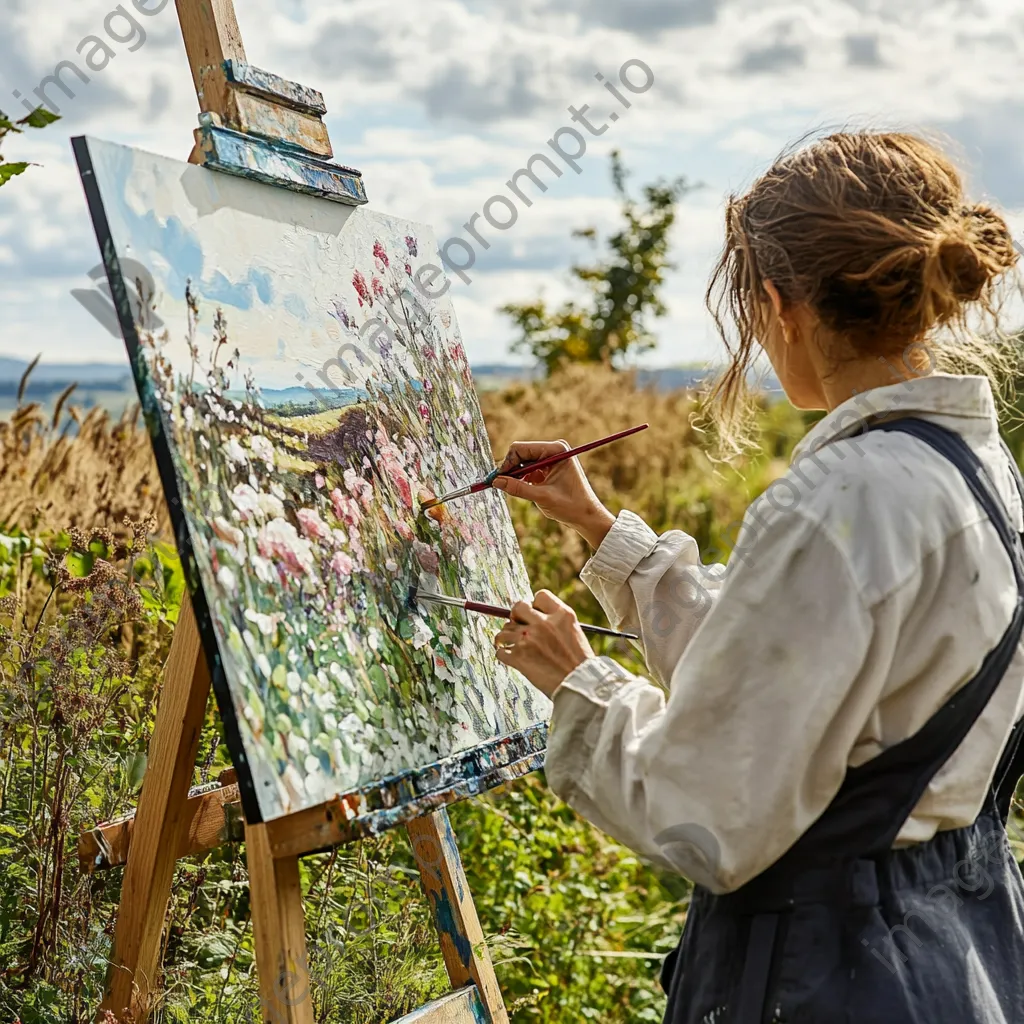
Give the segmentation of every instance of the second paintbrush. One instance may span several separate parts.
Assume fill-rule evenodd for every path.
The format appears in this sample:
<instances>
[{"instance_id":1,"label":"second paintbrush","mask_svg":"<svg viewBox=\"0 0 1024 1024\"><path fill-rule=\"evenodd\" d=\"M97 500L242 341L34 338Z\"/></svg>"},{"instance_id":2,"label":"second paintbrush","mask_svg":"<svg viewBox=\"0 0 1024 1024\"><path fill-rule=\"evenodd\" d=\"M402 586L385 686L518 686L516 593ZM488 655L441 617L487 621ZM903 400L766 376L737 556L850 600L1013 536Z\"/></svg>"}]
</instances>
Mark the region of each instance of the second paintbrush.
<instances>
[{"instance_id":1,"label":"second paintbrush","mask_svg":"<svg viewBox=\"0 0 1024 1024\"><path fill-rule=\"evenodd\" d=\"M409 588L408 603L413 606L420 601L429 602L462 609L471 612L509 619L511 618L511 609L429 591L413 586ZM614 630L609 628L580 623L582 629L585 633L635 640L640 638L635 634Z\"/></svg>"},{"instance_id":2,"label":"second paintbrush","mask_svg":"<svg viewBox=\"0 0 1024 1024\"><path fill-rule=\"evenodd\" d=\"M420 511L425 511L437 505L491 488L496 478L500 475L515 478L522 478L533 472L544 469L592 450L649 428L645 423L574 448L568 449L542 459L527 463L523 463L504 472L498 467L480 481L423 502Z\"/></svg>"}]
</instances>

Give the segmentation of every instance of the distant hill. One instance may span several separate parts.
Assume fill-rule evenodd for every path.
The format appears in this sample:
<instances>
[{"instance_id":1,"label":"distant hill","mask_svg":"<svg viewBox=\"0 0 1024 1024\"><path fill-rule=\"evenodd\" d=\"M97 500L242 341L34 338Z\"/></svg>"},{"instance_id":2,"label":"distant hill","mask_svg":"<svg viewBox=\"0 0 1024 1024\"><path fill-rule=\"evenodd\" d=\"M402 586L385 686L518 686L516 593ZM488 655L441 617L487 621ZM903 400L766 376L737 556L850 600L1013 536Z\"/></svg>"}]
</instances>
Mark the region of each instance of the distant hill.
<instances>
[{"instance_id":1,"label":"distant hill","mask_svg":"<svg viewBox=\"0 0 1024 1024\"><path fill-rule=\"evenodd\" d=\"M44 403L52 400L71 383L77 383L76 399L83 405L100 404L114 412L135 399L135 388L128 363L47 363L43 361L32 371L26 391L27 399ZM487 390L504 387L513 382L534 380L540 376L539 368L514 364L485 363L472 366L477 387ZM663 390L674 390L696 386L706 378L710 370L698 367L670 367L657 369L642 369L637 373L640 381ZM0 355L0 415L12 408L22 376L29 365L27 361ZM312 397L305 387L289 387L284 389L263 391L264 399L270 407L290 406L299 407L310 403ZM336 393L322 389L330 398L330 405L345 406L365 397L365 393L355 389L342 389ZM769 393L781 393L778 381L771 376L765 383Z\"/></svg>"}]
</instances>

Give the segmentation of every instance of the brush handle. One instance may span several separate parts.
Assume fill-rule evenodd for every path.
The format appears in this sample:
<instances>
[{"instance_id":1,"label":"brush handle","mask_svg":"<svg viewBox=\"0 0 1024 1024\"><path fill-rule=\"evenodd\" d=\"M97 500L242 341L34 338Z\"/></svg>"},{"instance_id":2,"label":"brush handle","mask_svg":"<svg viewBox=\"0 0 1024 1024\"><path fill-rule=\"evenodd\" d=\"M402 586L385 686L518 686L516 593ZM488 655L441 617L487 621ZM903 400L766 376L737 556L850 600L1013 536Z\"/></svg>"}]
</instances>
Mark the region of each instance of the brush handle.
<instances>
[{"instance_id":1,"label":"brush handle","mask_svg":"<svg viewBox=\"0 0 1024 1024\"><path fill-rule=\"evenodd\" d=\"M602 446L647 429L650 424L644 423L583 445L560 452L542 459L520 465L501 474L497 469L480 483L489 487L499 475L506 476L518 479L531 473L557 464ZM481 485L472 485L476 488Z\"/></svg>"},{"instance_id":2,"label":"brush handle","mask_svg":"<svg viewBox=\"0 0 1024 1024\"><path fill-rule=\"evenodd\" d=\"M466 610L496 617L511 619L511 609L468 600L466 600L463 606ZM637 635L619 631L604 627L581 623L581 628L587 633L635 640L640 638Z\"/></svg>"}]
</instances>

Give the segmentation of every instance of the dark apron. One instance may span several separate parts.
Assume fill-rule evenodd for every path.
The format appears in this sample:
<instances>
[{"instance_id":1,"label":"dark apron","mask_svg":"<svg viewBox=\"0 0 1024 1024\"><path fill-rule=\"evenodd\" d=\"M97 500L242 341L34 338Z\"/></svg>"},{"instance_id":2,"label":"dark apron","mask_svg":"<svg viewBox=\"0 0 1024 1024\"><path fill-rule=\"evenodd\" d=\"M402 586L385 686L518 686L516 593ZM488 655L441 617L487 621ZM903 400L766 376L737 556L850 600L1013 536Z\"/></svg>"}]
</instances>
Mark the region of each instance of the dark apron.
<instances>
[{"instance_id":1,"label":"dark apron","mask_svg":"<svg viewBox=\"0 0 1024 1024\"><path fill-rule=\"evenodd\" d=\"M929 841L893 851L895 839L935 774L959 747L1001 681L1018 646L1024 626L1024 549L980 460L960 436L923 420L901 419L868 428L909 433L934 448L956 466L991 521L1013 563L1019 598L1010 625L977 673L918 732L847 773L843 785L827 809L780 860L738 890L719 896L695 886L680 946L666 959L661 978L668 997L665 1024L1003 1024L1024 1021L1024 886L1004 829L1015 785L1024 772L1023 724L1014 727L983 810L972 826L939 833ZM1011 457L1023 501L1024 487Z\"/></svg>"}]
</instances>

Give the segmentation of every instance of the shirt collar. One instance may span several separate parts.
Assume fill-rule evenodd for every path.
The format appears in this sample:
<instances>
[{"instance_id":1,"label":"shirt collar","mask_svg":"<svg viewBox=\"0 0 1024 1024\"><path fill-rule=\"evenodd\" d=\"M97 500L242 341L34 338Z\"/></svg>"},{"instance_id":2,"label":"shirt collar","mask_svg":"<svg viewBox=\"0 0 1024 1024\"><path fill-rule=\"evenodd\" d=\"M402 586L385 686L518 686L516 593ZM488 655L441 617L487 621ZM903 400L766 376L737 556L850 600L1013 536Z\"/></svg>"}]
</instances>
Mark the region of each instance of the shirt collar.
<instances>
[{"instance_id":1,"label":"shirt collar","mask_svg":"<svg viewBox=\"0 0 1024 1024\"><path fill-rule=\"evenodd\" d=\"M990 384L986 377L935 373L930 375L868 390L844 402L816 424L794 448L793 457L816 450L833 441L858 434L867 424L884 419L911 416L920 416L937 420L965 435L995 434L997 428L995 404Z\"/></svg>"}]
</instances>

